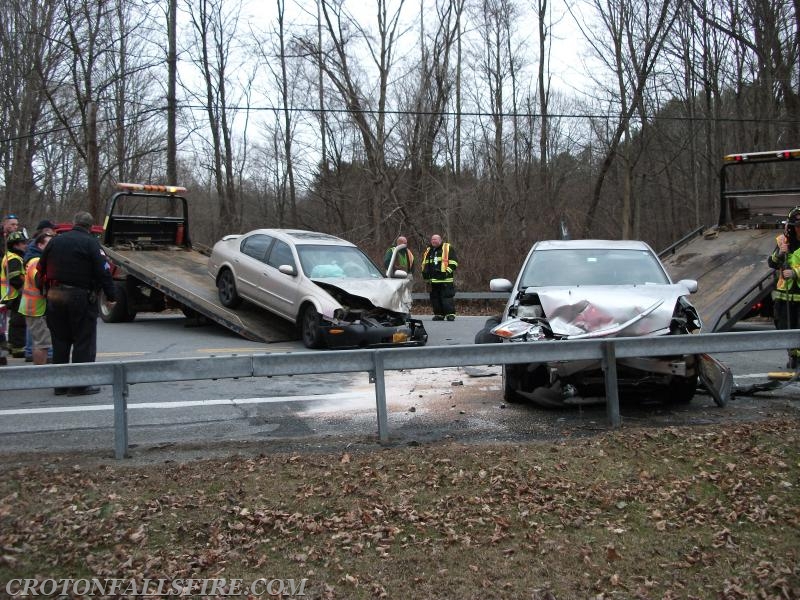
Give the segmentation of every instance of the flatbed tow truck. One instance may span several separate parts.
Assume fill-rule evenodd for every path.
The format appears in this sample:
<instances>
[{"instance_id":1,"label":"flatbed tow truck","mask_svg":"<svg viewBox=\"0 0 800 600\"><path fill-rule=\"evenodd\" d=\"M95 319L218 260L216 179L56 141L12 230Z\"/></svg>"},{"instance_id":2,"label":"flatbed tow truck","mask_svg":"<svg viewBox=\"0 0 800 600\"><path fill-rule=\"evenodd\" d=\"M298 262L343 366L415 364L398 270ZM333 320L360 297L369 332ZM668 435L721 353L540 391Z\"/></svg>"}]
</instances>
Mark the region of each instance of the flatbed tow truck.
<instances>
[{"instance_id":1,"label":"flatbed tow truck","mask_svg":"<svg viewBox=\"0 0 800 600\"><path fill-rule=\"evenodd\" d=\"M297 333L292 324L253 305L242 306L234 312L220 304L215 286L207 270L209 249L191 244L188 205L183 187L121 183L107 203L101 244L110 260L118 301L111 305L101 294L100 315L105 322L131 322L139 312L159 312L169 309L179 309L189 318L204 318L220 324L247 339L259 342L276 342L297 339Z\"/></svg>"},{"instance_id":2,"label":"flatbed tow truck","mask_svg":"<svg viewBox=\"0 0 800 600\"><path fill-rule=\"evenodd\" d=\"M767 265L767 258L775 248L777 235L782 233L789 210L800 204L800 149L731 154L724 156L720 174L720 212L717 226L699 228L660 253L660 258L673 280L694 279L698 281L698 292L692 295L691 301L700 314L704 333L729 331L736 322L757 312L768 316L771 305L770 293L774 288L775 274Z\"/></svg>"}]
</instances>

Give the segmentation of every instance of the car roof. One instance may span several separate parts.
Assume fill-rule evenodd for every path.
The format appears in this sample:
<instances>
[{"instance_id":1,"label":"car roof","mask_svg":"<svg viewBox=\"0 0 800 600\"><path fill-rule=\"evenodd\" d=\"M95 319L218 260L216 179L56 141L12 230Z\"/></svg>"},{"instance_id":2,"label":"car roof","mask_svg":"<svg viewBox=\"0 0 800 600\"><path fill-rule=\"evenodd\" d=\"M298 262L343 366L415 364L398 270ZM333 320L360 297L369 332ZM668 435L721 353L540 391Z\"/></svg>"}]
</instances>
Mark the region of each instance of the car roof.
<instances>
[{"instance_id":1,"label":"car roof","mask_svg":"<svg viewBox=\"0 0 800 600\"><path fill-rule=\"evenodd\" d=\"M532 249L539 250L582 249L609 249L632 250L645 250L652 251L649 245L642 241L636 240L611 240L584 239L580 240L543 240L535 243Z\"/></svg>"},{"instance_id":2,"label":"car roof","mask_svg":"<svg viewBox=\"0 0 800 600\"><path fill-rule=\"evenodd\" d=\"M348 241L326 233L295 229L265 228L251 231L245 235L260 234L264 234L290 241L296 245L312 244L315 245L335 245L356 246Z\"/></svg>"}]
</instances>

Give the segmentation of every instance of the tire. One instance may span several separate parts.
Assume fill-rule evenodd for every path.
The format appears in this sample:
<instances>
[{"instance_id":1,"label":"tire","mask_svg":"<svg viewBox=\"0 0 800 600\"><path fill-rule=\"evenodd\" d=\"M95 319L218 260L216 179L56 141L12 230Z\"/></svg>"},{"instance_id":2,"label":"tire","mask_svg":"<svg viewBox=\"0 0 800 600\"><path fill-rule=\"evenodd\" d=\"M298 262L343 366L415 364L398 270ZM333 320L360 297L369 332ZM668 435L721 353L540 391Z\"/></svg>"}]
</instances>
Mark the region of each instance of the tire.
<instances>
[{"instance_id":1,"label":"tire","mask_svg":"<svg viewBox=\"0 0 800 600\"><path fill-rule=\"evenodd\" d=\"M503 393L503 397L506 402L513 404L523 402L524 398L517 393L515 386L516 378L508 375L509 365L503 365L502 371Z\"/></svg>"},{"instance_id":2,"label":"tire","mask_svg":"<svg viewBox=\"0 0 800 600\"><path fill-rule=\"evenodd\" d=\"M110 304L107 299L105 293L101 290L98 301L100 317L105 323L113 323L130 322L134 320L136 316L136 311L129 311L128 306L127 288L124 281L114 281L116 296L117 300L115 304Z\"/></svg>"},{"instance_id":3,"label":"tire","mask_svg":"<svg viewBox=\"0 0 800 600\"><path fill-rule=\"evenodd\" d=\"M233 273L228 269L223 269L219 274L217 278L217 286L219 299L223 306L234 309L241 305L242 299L237 293L235 279Z\"/></svg>"},{"instance_id":4,"label":"tire","mask_svg":"<svg viewBox=\"0 0 800 600\"><path fill-rule=\"evenodd\" d=\"M669 399L672 404L689 404L695 395L698 381L698 377L695 373L694 375L687 377L674 376L671 380L668 387Z\"/></svg>"},{"instance_id":5,"label":"tire","mask_svg":"<svg viewBox=\"0 0 800 600\"><path fill-rule=\"evenodd\" d=\"M501 319L500 315L487 319L483 328L475 334L474 340L474 344L499 343L503 340L497 336L491 334L490 330L499 325Z\"/></svg>"},{"instance_id":6,"label":"tire","mask_svg":"<svg viewBox=\"0 0 800 600\"><path fill-rule=\"evenodd\" d=\"M302 312L300 322L301 337L305 346L310 349L316 349L323 347L323 342L321 334L319 330L320 318L313 305L307 305Z\"/></svg>"}]
</instances>

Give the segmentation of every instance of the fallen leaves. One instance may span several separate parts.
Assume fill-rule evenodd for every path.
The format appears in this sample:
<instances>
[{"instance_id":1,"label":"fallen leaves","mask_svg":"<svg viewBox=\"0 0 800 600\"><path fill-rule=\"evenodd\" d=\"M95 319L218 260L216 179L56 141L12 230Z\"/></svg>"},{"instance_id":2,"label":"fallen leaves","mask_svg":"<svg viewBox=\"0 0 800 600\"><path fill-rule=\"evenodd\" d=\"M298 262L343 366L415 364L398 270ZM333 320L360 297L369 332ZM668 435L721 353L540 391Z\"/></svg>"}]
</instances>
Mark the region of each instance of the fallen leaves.
<instances>
[{"instance_id":1,"label":"fallen leaves","mask_svg":"<svg viewBox=\"0 0 800 600\"><path fill-rule=\"evenodd\" d=\"M734 433L723 428L624 430L559 444L418 447L371 452L245 457L138 468L112 465L92 470L65 461L0 472L0 578L76 575L136 578L306 576L313 573L306 590L318 598L442 597L440 585L447 580L447 597L524 597L557 598L583 597L700 598L800 597L800 512L795 491L800 474L795 422L782 420L736 426Z\"/></svg>"}]
</instances>

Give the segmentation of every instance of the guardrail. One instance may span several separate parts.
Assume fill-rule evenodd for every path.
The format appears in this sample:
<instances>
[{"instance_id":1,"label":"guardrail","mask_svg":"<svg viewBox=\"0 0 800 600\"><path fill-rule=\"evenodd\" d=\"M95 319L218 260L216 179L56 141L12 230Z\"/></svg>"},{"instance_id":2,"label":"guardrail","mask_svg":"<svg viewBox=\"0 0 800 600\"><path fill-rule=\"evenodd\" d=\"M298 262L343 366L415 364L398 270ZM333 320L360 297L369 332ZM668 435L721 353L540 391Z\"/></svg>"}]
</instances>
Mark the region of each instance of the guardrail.
<instances>
[{"instance_id":1,"label":"guardrail","mask_svg":"<svg viewBox=\"0 0 800 600\"><path fill-rule=\"evenodd\" d=\"M455 299L458 300L498 300L507 301L510 295L508 292L456 292ZM429 300L430 296L429 293L423 292L416 292L412 294L412 300Z\"/></svg>"},{"instance_id":2,"label":"guardrail","mask_svg":"<svg viewBox=\"0 0 800 600\"><path fill-rule=\"evenodd\" d=\"M86 385L113 385L114 411L114 452L117 459L125 458L128 448L127 403L128 385L140 383L351 372L368 372L375 387L379 440L382 444L389 441L384 374L386 370L417 369L454 366L489 365L566 360L600 359L605 373L607 415L612 426L621 424L616 373L616 358L769 350L800 346L800 333L796 330L743 332L670 336L469 345L460 346L326 351L323 358L319 352L256 354L160 360L144 360L15 367L3 367L0 391L52 387L72 387Z\"/></svg>"}]
</instances>

